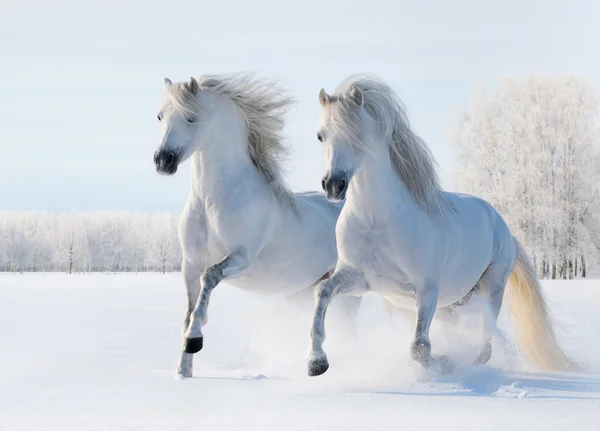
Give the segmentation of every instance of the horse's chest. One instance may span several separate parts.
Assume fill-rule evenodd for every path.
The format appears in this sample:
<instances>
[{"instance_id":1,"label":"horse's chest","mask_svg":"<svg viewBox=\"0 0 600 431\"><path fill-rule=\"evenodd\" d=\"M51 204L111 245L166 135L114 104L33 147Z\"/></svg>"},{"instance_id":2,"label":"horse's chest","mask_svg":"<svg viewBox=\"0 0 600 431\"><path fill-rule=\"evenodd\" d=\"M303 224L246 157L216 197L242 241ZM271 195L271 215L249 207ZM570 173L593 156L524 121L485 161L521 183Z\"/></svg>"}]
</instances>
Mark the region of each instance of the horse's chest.
<instances>
[{"instance_id":1,"label":"horse's chest","mask_svg":"<svg viewBox=\"0 0 600 431\"><path fill-rule=\"evenodd\" d=\"M217 229L214 228L214 223L203 205L194 202L190 205L189 203L180 220L179 233L182 247L186 260L193 262L197 262L203 267L216 263L224 257L226 250Z\"/></svg>"},{"instance_id":2,"label":"horse's chest","mask_svg":"<svg viewBox=\"0 0 600 431\"><path fill-rule=\"evenodd\" d=\"M360 223L353 223L351 220L340 240L340 258L347 264L360 270L363 274L372 290L387 289L404 289L409 284L409 277L402 265L403 259L401 253L395 245L396 237L394 230L388 226L383 225Z\"/></svg>"}]
</instances>

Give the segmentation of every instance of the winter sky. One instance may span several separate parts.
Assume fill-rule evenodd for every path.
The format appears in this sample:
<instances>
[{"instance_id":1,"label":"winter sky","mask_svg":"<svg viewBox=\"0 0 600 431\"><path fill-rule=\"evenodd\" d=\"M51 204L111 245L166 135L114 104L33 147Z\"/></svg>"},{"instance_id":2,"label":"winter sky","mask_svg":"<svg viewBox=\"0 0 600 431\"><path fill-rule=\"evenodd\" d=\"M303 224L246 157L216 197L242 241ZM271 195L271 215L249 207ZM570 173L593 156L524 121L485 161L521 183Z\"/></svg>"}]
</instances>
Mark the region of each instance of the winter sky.
<instances>
[{"instance_id":1,"label":"winter sky","mask_svg":"<svg viewBox=\"0 0 600 431\"><path fill-rule=\"evenodd\" d=\"M570 1L479 0L397 1L304 0L295 2L258 0L208 1L90 1L2 0L0 7L0 209L64 211L75 210L127 210L148 212L181 210L189 190L189 161L172 178L156 175L151 157L159 141L159 127L155 116L163 91L163 77L179 80L206 73L254 71L265 77L275 77L299 102L289 113L286 133L294 152L289 162L288 179L294 190L318 189L324 166L315 133L319 106L316 95L321 86L331 91L346 74L372 71L389 82L403 97L415 130L429 143L439 164L444 185L451 190L455 151L449 134L457 111L464 107L480 84L492 88L505 76L572 73L591 79L600 93L600 1Z\"/></svg>"}]
</instances>

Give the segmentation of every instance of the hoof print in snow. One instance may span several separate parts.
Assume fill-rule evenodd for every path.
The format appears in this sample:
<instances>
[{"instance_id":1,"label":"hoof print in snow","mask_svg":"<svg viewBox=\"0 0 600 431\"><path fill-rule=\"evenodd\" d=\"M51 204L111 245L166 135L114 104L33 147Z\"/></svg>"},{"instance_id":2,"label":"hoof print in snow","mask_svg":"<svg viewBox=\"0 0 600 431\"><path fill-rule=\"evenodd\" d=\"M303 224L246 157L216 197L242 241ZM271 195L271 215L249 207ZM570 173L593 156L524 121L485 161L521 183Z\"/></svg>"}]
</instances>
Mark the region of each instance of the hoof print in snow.
<instances>
[{"instance_id":1,"label":"hoof print in snow","mask_svg":"<svg viewBox=\"0 0 600 431\"><path fill-rule=\"evenodd\" d=\"M190 338L186 339L184 351L185 351L185 353L193 354L199 352L203 347L203 337L199 337L195 338Z\"/></svg>"},{"instance_id":2,"label":"hoof print in snow","mask_svg":"<svg viewBox=\"0 0 600 431\"><path fill-rule=\"evenodd\" d=\"M309 361L308 373L310 377L322 375L329 369L329 364L327 358L318 358Z\"/></svg>"}]
</instances>

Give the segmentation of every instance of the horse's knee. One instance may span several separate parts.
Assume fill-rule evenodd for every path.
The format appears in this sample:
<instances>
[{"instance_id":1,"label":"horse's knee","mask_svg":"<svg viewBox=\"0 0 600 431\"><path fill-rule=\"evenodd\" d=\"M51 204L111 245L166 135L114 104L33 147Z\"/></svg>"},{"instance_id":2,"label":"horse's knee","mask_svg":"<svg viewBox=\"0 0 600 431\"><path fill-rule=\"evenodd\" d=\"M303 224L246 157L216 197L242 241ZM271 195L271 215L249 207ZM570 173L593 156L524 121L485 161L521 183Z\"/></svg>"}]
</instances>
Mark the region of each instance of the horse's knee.
<instances>
[{"instance_id":1,"label":"horse's knee","mask_svg":"<svg viewBox=\"0 0 600 431\"><path fill-rule=\"evenodd\" d=\"M334 290L333 284L329 280L324 282L323 282L318 285L315 290L314 297L315 295L315 301L319 304L323 303L328 304L331 300L333 296Z\"/></svg>"},{"instance_id":2,"label":"horse's knee","mask_svg":"<svg viewBox=\"0 0 600 431\"><path fill-rule=\"evenodd\" d=\"M219 283L223 277L223 273L222 268L218 265L214 265L203 272L201 276L201 287L211 289Z\"/></svg>"}]
</instances>

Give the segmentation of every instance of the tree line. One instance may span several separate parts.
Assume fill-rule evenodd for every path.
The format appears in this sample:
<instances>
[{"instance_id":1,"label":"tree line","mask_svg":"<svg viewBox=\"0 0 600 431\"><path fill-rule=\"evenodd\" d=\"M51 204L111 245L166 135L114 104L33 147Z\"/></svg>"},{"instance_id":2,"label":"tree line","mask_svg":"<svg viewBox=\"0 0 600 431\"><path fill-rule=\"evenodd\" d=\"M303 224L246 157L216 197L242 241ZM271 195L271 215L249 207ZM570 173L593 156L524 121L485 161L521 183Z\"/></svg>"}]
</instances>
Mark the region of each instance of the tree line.
<instances>
[{"instance_id":1,"label":"tree line","mask_svg":"<svg viewBox=\"0 0 600 431\"><path fill-rule=\"evenodd\" d=\"M64 271L68 273L77 272L98 272L179 271L181 266L181 254L177 233L178 215L170 214L148 215L124 212L98 212L51 214L43 212L12 212L2 211L0 215L0 271L11 272Z\"/></svg>"}]
</instances>

